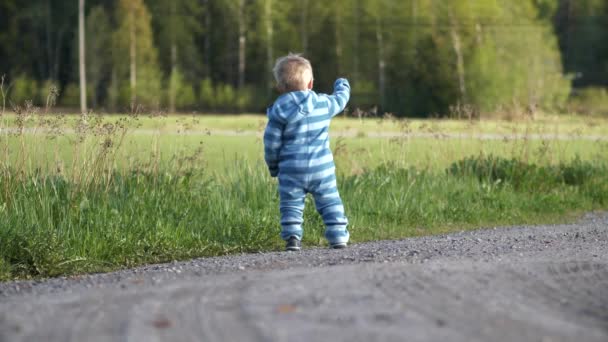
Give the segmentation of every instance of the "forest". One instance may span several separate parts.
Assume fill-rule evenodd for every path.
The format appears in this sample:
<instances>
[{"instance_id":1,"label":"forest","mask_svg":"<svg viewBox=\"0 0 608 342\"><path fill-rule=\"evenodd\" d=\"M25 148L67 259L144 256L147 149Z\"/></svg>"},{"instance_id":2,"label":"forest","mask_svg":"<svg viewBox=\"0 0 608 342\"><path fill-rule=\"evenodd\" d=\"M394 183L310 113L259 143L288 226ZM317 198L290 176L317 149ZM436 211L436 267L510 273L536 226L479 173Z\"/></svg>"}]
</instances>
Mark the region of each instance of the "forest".
<instances>
[{"instance_id":1,"label":"forest","mask_svg":"<svg viewBox=\"0 0 608 342\"><path fill-rule=\"evenodd\" d=\"M84 8L85 66L88 109L97 112L127 112L136 104L150 110L205 113L262 112L276 95L270 70L276 58L291 52L301 53L313 63L316 91L330 92L335 77L348 77L352 84L353 91L350 109L361 108L376 114L390 112L397 116L422 117L490 114L510 110L608 114L608 0L333 0L86 0ZM0 75L4 75L2 86L3 101L8 109L28 101L40 106L52 103L62 108L77 110L80 105L79 84L79 3L75 0L1 0L0 5Z\"/></svg>"}]
</instances>

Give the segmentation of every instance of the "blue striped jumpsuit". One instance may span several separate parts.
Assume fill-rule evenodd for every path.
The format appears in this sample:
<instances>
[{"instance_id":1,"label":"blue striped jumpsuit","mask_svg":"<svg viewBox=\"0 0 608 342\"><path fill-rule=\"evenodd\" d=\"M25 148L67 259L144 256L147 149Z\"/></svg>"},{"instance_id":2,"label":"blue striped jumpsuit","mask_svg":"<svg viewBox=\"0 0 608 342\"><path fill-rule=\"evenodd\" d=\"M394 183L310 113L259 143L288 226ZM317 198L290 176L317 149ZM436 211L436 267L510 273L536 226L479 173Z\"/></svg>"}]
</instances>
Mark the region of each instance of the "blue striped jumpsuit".
<instances>
[{"instance_id":1,"label":"blue striped jumpsuit","mask_svg":"<svg viewBox=\"0 0 608 342\"><path fill-rule=\"evenodd\" d=\"M349 242L349 234L343 205L338 192L333 157L330 148L328 130L331 118L343 111L350 97L350 85L346 79L337 79L334 85L334 91L332 95L318 94L310 90L290 92L281 95L267 111L268 121L264 136L265 159L272 177L278 177L279 183L281 222L281 238L287 241L292 235L301 240L302 234L303 213L306 193L310 193L314 197L316 209L322 217L326 227L325 236L330 244Z\"/></svg>"}]
</instances>

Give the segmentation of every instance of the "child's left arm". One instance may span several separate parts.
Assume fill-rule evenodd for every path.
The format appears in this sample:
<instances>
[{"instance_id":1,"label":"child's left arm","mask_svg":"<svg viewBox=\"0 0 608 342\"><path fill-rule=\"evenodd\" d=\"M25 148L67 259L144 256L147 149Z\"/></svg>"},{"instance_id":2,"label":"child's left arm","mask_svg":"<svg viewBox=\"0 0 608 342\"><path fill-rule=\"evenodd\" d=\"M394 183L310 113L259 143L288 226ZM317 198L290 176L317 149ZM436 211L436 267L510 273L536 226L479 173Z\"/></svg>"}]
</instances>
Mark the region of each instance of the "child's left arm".
<instances>
[{"instance_id":1,"label":"child's left arm","mask_svg":"<svg viewBox=\"0 0 608 342\"><path fill-rule=\"evenodd\" d=\"M265 161L268 167L271 177L277 177L279 171L278 167L280 150L282 146L282 136L285 123L270 111L269 110L268 117L269 120L264 133L264 141Z\"/></svg>"}]
</instances>

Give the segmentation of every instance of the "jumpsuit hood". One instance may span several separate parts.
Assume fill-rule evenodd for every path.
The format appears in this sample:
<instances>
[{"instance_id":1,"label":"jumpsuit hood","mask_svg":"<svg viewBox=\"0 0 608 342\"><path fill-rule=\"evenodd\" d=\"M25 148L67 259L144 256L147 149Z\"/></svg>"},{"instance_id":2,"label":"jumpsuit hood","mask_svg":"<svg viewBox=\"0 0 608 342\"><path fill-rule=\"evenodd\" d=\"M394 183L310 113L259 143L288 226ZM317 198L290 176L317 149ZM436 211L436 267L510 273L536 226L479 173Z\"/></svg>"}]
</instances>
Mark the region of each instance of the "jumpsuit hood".
<instances>
[{"instance_id":1,"label":"jumpsuit hood","mask_svg":"<svg viewBox=\"0 0 608 342\"><path fill-rule=\"evenodd\" d=\"M315 96L316 96L315 92L308 90L303 91L297 91L286 93L280 96L269 110L269 115L277 115L283 122L288 123L297 121L313 112L316 103Z\"/></svg>"}]
</instances>

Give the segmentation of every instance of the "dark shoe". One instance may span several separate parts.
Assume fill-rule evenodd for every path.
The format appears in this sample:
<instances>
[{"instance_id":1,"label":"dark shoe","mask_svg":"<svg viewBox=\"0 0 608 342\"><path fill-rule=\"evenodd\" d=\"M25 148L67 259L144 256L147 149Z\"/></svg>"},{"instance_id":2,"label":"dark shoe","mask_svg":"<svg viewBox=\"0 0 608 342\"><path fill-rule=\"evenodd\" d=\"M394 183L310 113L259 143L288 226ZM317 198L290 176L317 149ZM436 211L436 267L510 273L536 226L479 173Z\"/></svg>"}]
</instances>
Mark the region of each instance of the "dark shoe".
<instances>
[{"instance_id":1,"label":"dark shoe","mask_svg":"<svg viewBox=\"0 0 608 342\"><path fill-rule=\"evenodd\" d=\"M300 251L301 249L301 242L297 237L293 236L292 236L287 240L286 247L286 251Z\"/></svg>"},{"instance_id":2,"label":"dark shoe","mask_svg":"<svg viewBox=\"0 0 608 342\"><path fill-rule=\"evenodd\" d=\"M343 249L347 247L347 243L345 242L339 242L341 243L336 243L330 244L330 248L335 249Z\"/></svg>"}]
</instances>

